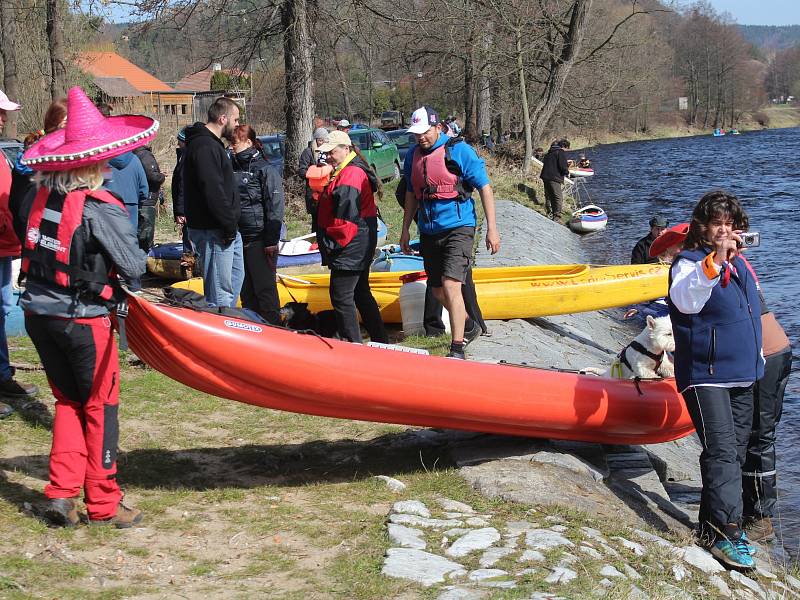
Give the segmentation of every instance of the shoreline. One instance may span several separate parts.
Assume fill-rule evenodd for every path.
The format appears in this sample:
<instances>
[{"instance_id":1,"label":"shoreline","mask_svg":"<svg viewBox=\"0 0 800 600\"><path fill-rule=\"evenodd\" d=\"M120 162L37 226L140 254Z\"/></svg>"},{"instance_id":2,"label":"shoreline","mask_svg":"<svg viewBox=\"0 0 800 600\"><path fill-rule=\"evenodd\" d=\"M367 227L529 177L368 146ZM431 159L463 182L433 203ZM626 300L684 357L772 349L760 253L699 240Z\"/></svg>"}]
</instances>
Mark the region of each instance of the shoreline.
<instances>
[{"instance_id":1,"label":"shoreline","mask_svg":"<svg viewBox=\"0 0 800 600\"><path fill-rule=\"evenodd\" d=\"M572 142L569 150L574 151L593 148L599 146L634 142L684 138L711 135L715 128L692 128L684 124L678 125L659 124L644 132L629 132L610 133L590 132L586 135L580 133L567 138ZM741 133L771 129L779 129L800 127L800 106L792 107L785 105L775 105L765 107L757 112L765 113L769 120L769 124L763 126L759 124L749 115L737 128Z\"/></svg>"}]
</instances>

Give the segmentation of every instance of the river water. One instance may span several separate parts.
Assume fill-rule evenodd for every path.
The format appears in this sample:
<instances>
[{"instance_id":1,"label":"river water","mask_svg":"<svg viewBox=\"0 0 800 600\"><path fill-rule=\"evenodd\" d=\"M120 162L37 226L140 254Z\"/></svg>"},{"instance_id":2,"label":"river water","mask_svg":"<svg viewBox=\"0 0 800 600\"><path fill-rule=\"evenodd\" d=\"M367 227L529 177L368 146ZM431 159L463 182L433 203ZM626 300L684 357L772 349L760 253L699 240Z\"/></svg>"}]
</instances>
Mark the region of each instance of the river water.
<instances>
[{"instance_id":1,"label":"river water","mask_svg":"<svg viewBox=\"0 0 800 600\"><path fill-rule=\"evenodd\" d=\"M783 418L778 430L779 519L784 547L795 555L800 548L800 370L800 244L798 238L800 227L794 218L800 208L800 128L742 133L738 136L713 137L709 136L607 145L585 151L597 174L586 183L585 188L591 200L605 209L609 217L607 230L583 238L589 254L596 263L628 263L633 244L648 232L648 220L656 212L666 217L671 225L688 221L698 199L707 191L720 188L732 192L741 199L750 217L750 230L761 232L761 246L747 252L758 274L768 302L792 342L795 359L785 398Z\"/></svg>"}]
</instances>

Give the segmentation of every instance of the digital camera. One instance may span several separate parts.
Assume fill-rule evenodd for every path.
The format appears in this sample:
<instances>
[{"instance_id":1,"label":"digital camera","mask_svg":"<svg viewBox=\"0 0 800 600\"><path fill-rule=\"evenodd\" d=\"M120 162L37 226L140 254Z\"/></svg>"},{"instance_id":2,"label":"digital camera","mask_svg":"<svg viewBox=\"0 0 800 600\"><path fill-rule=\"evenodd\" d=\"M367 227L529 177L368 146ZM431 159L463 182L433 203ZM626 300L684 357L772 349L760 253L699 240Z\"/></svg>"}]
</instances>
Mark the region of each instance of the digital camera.
<instances>
[{"instance_id":1,"label":"digital camera","mask_svg":"<svg viewBox=\"0 0 800 600\"><path fill-rule=\"evenodd\" d=\"M740 234L739 233L741 240L740 247L756 247L760 245L760 232L745 232Z\"/></svg>"}]
</instances>

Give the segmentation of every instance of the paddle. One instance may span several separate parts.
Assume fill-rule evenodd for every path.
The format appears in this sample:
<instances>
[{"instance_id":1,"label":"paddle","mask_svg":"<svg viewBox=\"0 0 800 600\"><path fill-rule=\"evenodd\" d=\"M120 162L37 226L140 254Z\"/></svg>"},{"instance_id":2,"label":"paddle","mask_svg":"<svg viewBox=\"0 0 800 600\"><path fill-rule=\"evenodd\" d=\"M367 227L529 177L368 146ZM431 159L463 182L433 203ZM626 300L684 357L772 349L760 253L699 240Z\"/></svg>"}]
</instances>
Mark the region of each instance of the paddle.
<instances>
[{"instance_id":1,"label":"paddle","mask_svg":"<svg viewBox=\"0 0 800 600\"><path fill-rule=\"evenodd\" d=\"M294 277L279 273L276 273L276 276L280 279L284 279L296 282L301 284L308 285L317 285L317 282L314 282Z\"/></svg>"}]
</instances>

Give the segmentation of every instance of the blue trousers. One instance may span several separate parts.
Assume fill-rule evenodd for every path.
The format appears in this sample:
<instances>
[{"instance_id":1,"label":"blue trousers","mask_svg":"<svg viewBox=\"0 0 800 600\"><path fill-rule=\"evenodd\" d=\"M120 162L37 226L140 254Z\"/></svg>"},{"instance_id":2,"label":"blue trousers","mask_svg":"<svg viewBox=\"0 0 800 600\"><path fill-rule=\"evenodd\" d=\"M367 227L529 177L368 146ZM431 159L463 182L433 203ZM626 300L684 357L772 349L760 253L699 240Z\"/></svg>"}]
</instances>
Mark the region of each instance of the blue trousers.
<instances>
[{"instance_id":1,"label":"blue trousers","mask_svg":"<svg viewBox=\"0 0 800 600\"><path fill-rule=\"evenodd\" d=\"M5 381L13 377L13 372L10 366L9 352L5 327L6 316L10 311L14 301L12 274L12 257L0 257L0 285L2 289L0 312L0 380Z\"/></svg>"},{"instance_id":2,"label":"blue trousers","mask_svg":"<svg viewBox=\"0 0 800 600\"><path fill-rule=\"evenodd\" d=\"M242 239L238 231L234 241L226 245L222 237L222 231L218 229L210 230L189 228L189 235L198 255L204 282L204 295L208 306L235 307L244 281L244 260Z\"/></svg>"}]
</instances>

